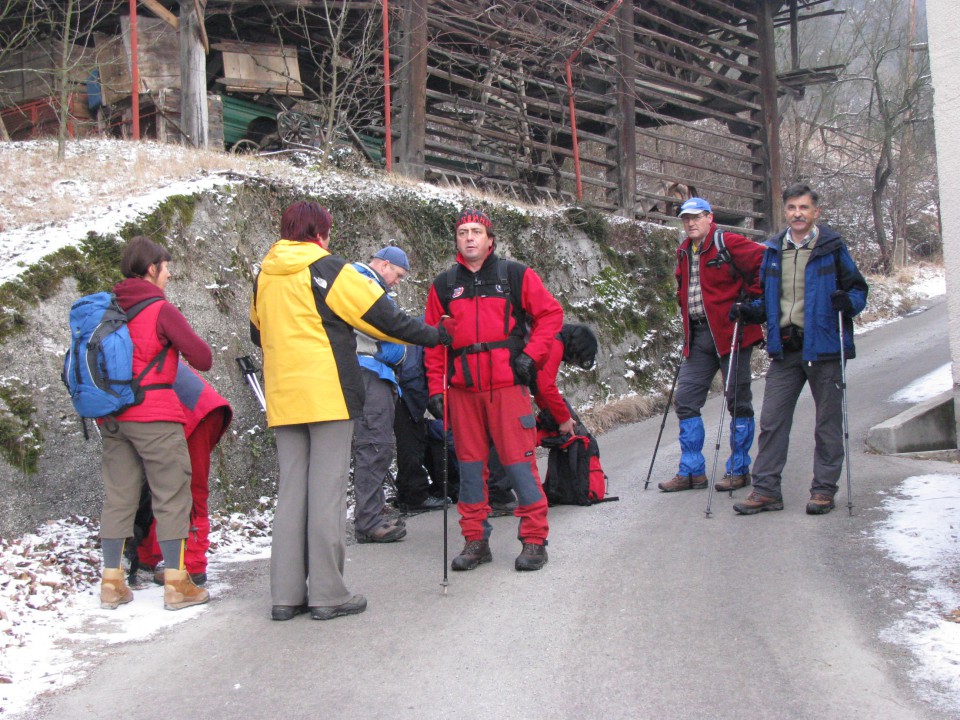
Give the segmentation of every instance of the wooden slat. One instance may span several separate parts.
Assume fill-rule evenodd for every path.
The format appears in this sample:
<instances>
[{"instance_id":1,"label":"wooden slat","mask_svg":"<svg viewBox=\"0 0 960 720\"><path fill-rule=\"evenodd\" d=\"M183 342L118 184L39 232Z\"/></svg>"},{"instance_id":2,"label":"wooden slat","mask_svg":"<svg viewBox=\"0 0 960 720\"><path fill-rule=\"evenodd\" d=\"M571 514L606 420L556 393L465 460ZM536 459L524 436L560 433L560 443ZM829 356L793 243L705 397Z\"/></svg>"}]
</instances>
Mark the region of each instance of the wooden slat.
<instances>
[{"instance_id":1,"label":"wooden slat","mask_svg":"<svg viewBox=\"0 0 960 720\"><path fill-rule=\"evenodd\" d=\"M759 57L758 53L750 48L700 35L694 30L677 24L660 16L635 6L635 13L641 17L647 19L651 24L665 26L674 32L677 38L688 37L694 42L679 41L702 49L702 45L721 47L739 54L743 54L752 58ZM644 27L647 23L638 23L638 28Z\"/></svg>"},{"instance_id":2,"label":"wooden slat","mask_svg":"<svg viewBox=\"0 0 960 720\"><path fill-rule=\"evenodd\" d=\"M450 119L433 116L428 116L428 127L432 123L450 131L447 135L461 141L470 141L470 135L474 134L494 140L511 143L515 146L522 145L560 155L569 158L573 157L572 149L532 140L523 140L515 135L486 128L467 127ZM608 159L584 158L585 160L597 165L611 169L620 163ZM435 135L438 131L437 127L430 128ZM609 144L613 146L615 142L607 138Z\"/></svg>"},{"instance_id":3,"label":"wooden slat","mask_svg":"<svg viewBox=\"0 0 960 720\"><path fill-rule=\"evenodd\" d=\"M645 116L657 121L657 125L674 125L687 128L713 136L730 139L730 136L705 127L702 127L695 122L683 120L659 113L653 110L638 105L636 109L637 115ZM738 138L747 146L758 146L763 144L760 141L753 138L746 137Z\"/></svg>"},{"instance_id":4,"label":"wooden slat","mask_svg":"<svg viewBox=\"0 0 960 720\"><path fill-rule=\"evenodd\" d=\"M659 5L687 15L705 24L706 25L724 29L733 34L744 38L752 43L757 42L757 35L741 26L731 25L716 18L699 12L690 4L682 5L671 0L653 0Z\"/></svg>"},{"instance_id":5,"label":"wooden slat","mask_svg":"<svg viewBox=\"0 0 960 720\"><path fill-rule=\"evenodd\" d=\"M687 63L682 63L682 67L694 67L700 75L749 91L757 92L757 85L738 78L733 78L714 71L706 66L693 66ZM678 59L644 44L639 43L635 46L637 53L674 65L678 65ZM738 71L748 71L752 74L757 74L753 68L745 66L737 67Z\"/></svg>"},{"instance_id":6,"label":"wooden slat","mask_svg":"<svg viewBox=\"0 0 960 720\"><path fill-rule=\"evenodd\" d=\"M698 149L711 154L737 162L741 162L749 164L755 164L755 158L750 152L738 152L700 142L687 138L678 138L659 134L654 131L638 127L637 134L662 142L668 142L685 147ZM742 138L725 135L725 139L742 144Z\"/></svg>"},{"instance_id":7,"label":"wooden slat","mask_svg":"<svg viewBox=\"0 0 960 720\"><path fill-rule=\"evenodd\" d=\"M738 16L745 22L751 22L755 21L755 14L740 9L735 3L728 0L696 0L696 4L712 7L717 10Z\"/></svg>"},{"instance_id":8,"label":"wooden slat","mask_svg":"<svg viewBox=\"0 0 960 720\"><path fill-rule=\"evenodd\" d=\"M662 180L667 183L678 182L695 185L698 190L710 190L714 192L728 194L733 193L740 197L756 200L763 198L763 194L737 188L732 189L729 184L723 185L699 178L695 178L683 172L671 173L660 172L641 167L638 171L638 176ZM672 163L683 167L683 161L678 160ZM723 176L723 171L714 170L714 174Z\"/></svg>"},{"instance_id":9,"label":"wooden slat","mask_svg":"<svg viewBox=\"0 0 960 720\"><path fill-rule=\"evenodd\" d=\"M649 158L660 162L680 164L686 167L694 168L708 172L714 172L719 174L722 172L715 168L700 162L695 162L691 160L678 160L675 156L662 154L638 145L637 151L637 155ZM726 176L740 179L752 182L762 181L762 175L750 174L732 170L725 170L721 173Z\"/></svg>"}]
</instances>

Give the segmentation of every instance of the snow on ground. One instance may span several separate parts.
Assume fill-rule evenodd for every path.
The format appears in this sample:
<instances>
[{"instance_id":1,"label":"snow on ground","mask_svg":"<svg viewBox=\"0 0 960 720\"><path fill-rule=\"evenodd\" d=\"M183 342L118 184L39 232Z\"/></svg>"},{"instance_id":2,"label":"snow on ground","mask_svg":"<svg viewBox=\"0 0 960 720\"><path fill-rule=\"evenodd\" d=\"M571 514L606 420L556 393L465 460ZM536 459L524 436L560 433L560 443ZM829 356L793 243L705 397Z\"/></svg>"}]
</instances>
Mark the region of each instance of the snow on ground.
<instances>
[{"instance_id":1,"label":"snow on ground","mask_svg":"<svg viewBox=\"0 0 960 720\"><path fill-rule=\"evenodd\" d=\"M27 710L41 693L67 687L82 678L96 662L96 657L110 644L148 639L167 627L199 617L210 606L198 606L174 612L163 610L163 588L153 584L150 573L139 572L134 601L115 610L101 610L99 604L100 557L97 521L77 516L63 520L49 522L35 532L11 541L0 539L0 715L13 715ZM263 498L259 509L248 515L211 515L211 546L207 588L212 596L228 593L231 587L222 581L226 564L268 556L273 499Z\"/></svg>"},{"instance_id":2,"label":"snow on ground","mask_svg":"<svg viewBox=\"0 0 960 720\"><path fill-rule=\"evenodd\" d=\"M114 611L100 610L98 597L100 566L97 523L86 517L51 521L31 534L11 540L0 539L0 714L15 715L29 708L38 694L70 686L86 674L107 645L147 638L174 624L192 620L206 612L206 606L171 612L162 609L162 590L144 578L135 591L135 601ZM891 515L877 530L876 540L894 559L909 567L926 590L900 622L886 633L886 639L911 647L919 663L914 679L929 690L935 702L960 712L960 623L960 600L956 570L960 565L958 476L909 477L884 504ZM147 192L118 192L107 202L91 182L50 180L52 195L69 193L72 204L84 211L40 225L20 223L12 213L10 173L0 172L0 283L17 277L25 267L59 248L80 243L89 231L111 232L171 196L224 186L235 180L236 168L206 170L198 177L169 177L161 188ZM212 516L210 582L212 596L231 590L220 578L225 564L268 555L271 501L264 498L261 509L249 515ZM311 192L385 197L394 192L411 192L424 199L460 203L464 192L427 185L394 184L325 170L322 178L286 165L281 172ZM69 153L89 155L89 163L111 163L113 178L143 163L157 163L182 151L172 146L93 140L68 144ZM917 299L946 293L942 268L920 268L905 295ZM950 370L942 368L897 394L897 401L916 402L935 393ZM0 145L0 169L9 152L36 150L42 143L13 143ZM891 320L886 319L860 329L858 333Z\"/></svg>"},{"instance_id":3,"label":"snow on ground","mask_svg":"<svg viewBox=\"0 0 960 720\"><path fill-rule=\"evenodd\" d=\"M908 477L883 504L889 515L879 526L875 536L878 543L894 560L908 567L918 589L914 590L911 604L905 615L882 635L883 639L909 648L918 664L912 675L915 682L931 702L947 711L960 712L960 475L938 475Z\"/></svg>"},{"instance_id":4,"label":"snow on ground","mask_svg":"<svg viewBox=\"0 0 960 720\"><path fill-rule=\"evenodd\" d=\"M918 403L936 396L952 388L952 380L951 363L947 363L913 382L890 396L890 401L908 403Z\"/></svg>"}]
</instances>

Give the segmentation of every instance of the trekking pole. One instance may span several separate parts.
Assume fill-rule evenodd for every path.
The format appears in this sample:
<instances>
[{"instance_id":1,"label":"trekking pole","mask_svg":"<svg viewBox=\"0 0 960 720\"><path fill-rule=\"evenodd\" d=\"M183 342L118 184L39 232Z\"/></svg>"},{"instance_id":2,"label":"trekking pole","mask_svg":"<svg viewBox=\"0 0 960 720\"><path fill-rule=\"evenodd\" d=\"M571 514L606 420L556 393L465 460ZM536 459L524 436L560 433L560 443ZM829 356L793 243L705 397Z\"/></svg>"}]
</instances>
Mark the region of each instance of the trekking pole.
<instances>
[{"instance_id":1,"label":"trekking pole","mask_svg":"<svg viewBox=\"0 0 960 720\"><path fill-rule=\"evenodd\" d=\"M662 435L665 425L678 379L683 359L682 346L677 367L665 407L664 412L655 447L644 485L644 491L648 488L651 476Z\"/></svg>"},{"instance_id":2,"label":"trekking pole","mask_svg":"<svg viewBox=\"0 0 960 720\"><path fill-rule=\"evenodd\" d=\"M840 350L841 376L842 406L843 436L844 442L844 461L846 469L847 491L848 500L847 504L849 516L852 516L853 505L852 500L852 486L850 460L847 397L847 390L845 370L845 355L844 342L843 311L838 311Z\"/></svg>"},{"instance_id":3,"label":"trekking pole","mask_svg":"<svg viewBox=\"0 0 960 720\"><path fill-rule=\"evenodd\" d=\"M720 419L717 432L715 447L715 452L712 470L708 485L708 491L707 506L705 512L706 518L711 518L712 497L714 492L716 469L719 455L722 432L726 409L727 401L732 374L734 354L737 348L740 325L739 316L735 323L734 328L726 380L724 387Z\"/></svg>"},{"instance_id":4,"label":"trekking pole","mask_svg":"<svg viewBox=\"0 0 960 720\"><path fill-rule=\"evenodd\" d=\"M266 412L266 403L264 393L256 374L258 370L250 356L236 357L236 362L264 412Z\"/></svg>"},{"instance_id":5,"label":"trekking pole","mask_svg":"<svg viewBox=\"0 0 960 720\"><path fill-rule=\"evenodd\" d=\"M448 399L447 394L448 356L449 350L448 345L443 345L443 354L442 396L443 406L442 414L443 442L442 460L443 466L443 578L441 584L443 596L447 594L448 580L448 515L449 495L448 485L449 481L448 462Z\"/></svg>"}]
</instances>

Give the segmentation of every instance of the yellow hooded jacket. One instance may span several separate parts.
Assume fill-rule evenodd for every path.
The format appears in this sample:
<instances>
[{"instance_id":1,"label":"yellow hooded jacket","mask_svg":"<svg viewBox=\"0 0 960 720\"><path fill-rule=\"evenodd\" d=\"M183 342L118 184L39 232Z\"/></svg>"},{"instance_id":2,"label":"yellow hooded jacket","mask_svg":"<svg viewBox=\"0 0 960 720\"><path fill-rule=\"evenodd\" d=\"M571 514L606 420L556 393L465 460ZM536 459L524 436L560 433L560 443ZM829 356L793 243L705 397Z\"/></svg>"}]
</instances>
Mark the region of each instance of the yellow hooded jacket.
<instances>
[{"instance_id":1,"label":"yellow hooded jacket","mask_svg":"<svg viewBox=\"0 0 960 720\"><path fill-rule=\"evenodd\" d=\"M434 347L438 342L438 330L400 312L376 281L364 276L342 258L332 255L316 243L281 240L272 246L265 257L255 283L250 312L251 338L263 351L264 390L267 402L267 421L269 427L355 418L362 413L364 394L353 328L376 339Z\"/></svg>"}]
</instances>

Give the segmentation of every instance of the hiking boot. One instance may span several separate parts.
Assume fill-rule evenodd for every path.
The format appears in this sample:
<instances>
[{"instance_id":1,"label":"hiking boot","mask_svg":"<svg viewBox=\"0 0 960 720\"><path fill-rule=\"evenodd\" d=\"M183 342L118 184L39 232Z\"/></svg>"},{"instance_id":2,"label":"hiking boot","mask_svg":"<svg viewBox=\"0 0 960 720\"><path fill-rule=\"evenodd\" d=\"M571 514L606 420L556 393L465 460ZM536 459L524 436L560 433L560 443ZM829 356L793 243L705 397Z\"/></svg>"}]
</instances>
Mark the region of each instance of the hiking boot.
<instances>
[{"instance_id":1,"label":"hiking boot","mask_svg":"<svg viewBox=\"0 0 960 720\"><path fill-rule=\"evenodd\" d=\"M664 492L672 492L706 488L708 484L707 476L703 475L684 475L678 474L673 478L666 482L658 484L659 489Z\"/></svg>"},{"instance_id":2,"label":"hiking boot","mask_svg":"<svg viewBox=\"0 0 960 720\"><path fill-rule=\"evenodd\" d=\"M490 507L490 517L498 517L510 515L513 515L514 511L518 506L518 501L514 500L508 502L502 503L492 501L489 503Z\"/></svg>"},{"instance_id":3,"label":"hiking boot","mask_svg":"<svg viewBox=\"0 0 960 720\"><path fill-rule=\"evenodd\" d=\"M116 609L119 605L131 602L134 597L126 582L122 568L112 568L103 570L100 592L101 609Z\"/></svg>"},{"instance_id":4,"label":"hiking boot","mask_svg":"<svg viewBox=\"0 0 960 720\"><path fill-rule=\"evenodd\" d=\"M476 540L474 541L467 541L462 551L451 563L452 570L457 571L466 571L475 569L479 564L492 562L492 554L487 540Z\"/></svg>"},{"instance_id":5,"label":"hiking boot","mask_svg":"<svg viewBox=\"0 0 960 720\"><path fill-rule=\"evenodd\" d=\"M205 603L209 601L209 593L205 590L196 586L191 579L189 573L185 570L165 569L164 574L164 608L168 610L177 610L196 605Z\"/></svg>"},{"instance_id":6,"label":"hiking boot","mask_svg":"<svg viewBox=\"0 0 960 720\"><path fill-rule=\"evenodd\" d=\"M271 619L275 621L286 621L291 619L297 615L304 613L309 609L307 604L297 606L279 605L273 605L271 612Z\"/></svg>"},{"instance_id":7,"label":"hiking boot","mask_svg":"<svg viewBox=\"0 0 960 720\"><path fill-rule=\"evenodd\" d=\"M402 517L401 509L397 508L390 504L385 504L380 514L383 521L389 523L399 523L403 524L405 522Z\"/></svg>"},{"instance_id":8,"label":"hiking boot","mask_svg":"<svg viewBox=\"0 0 960 720\"><path fill-rule=\"evenodd\" d=\"M365 597L361 595L354 595L346 602L340 605L327 607L322 606L310 607L311 620L328 620L343 616L362 613L367 607L367 601Z\"/></svg>"},{"instance_id":9,"label":"hiking boot","mask_svg":"<svg viewBox=\"0 0 960 720\"><path fill-rule=\"evenodd\" d=\"M355 539L358 544L373 543L388 543L400 540L407 534L406 526L402 523L397 523L383 522L371 531L365 532L355 529Z\"/></svg>"},{"instance_id":10,"label":"hiking boot","mask_svg":"<svg viewBox=\"0 0 960 720\"><path fill-rule=\"evenodd\" d=\"M155 567L153 574L153 580L156 585L162 586L165 584L164 575L165 565L163 561L160 561Z\"/></svg>"},{"instance_id":11,"label":"hiking boot","mask_svg":"<svg viewBox=\"0 0 960 720\"><path fill-rule=\"evenodd\" d=\"M518 571L535 571L540 569L548 562L548 556L544 545L524 542L522 550L515 561L515 569Z\"/></svg>"},{"instance_id":12,"label":"hiking boot","mask_svg":"<svg viewBox=\"0 0 960 720\"><path fill-rule=\"evenodd\" d=\"M811 495L810 500L806 506L806 513L809 515L820 515L828 513L836 507L832 496L816 493Z\"/></svg>"},{"instance_id":13,"label":"hiking boot","mask_svg":"<svg viewBox=\"0 0 960 720\"><path fill-rule=\"evenodd\" d=\"M715 490L719 492L727 492L742 488L751 484L751 478L749 474L734 474L726 473L721 480L715 484Z\"/></svg>"},{"instance_id":14,"label":"hiking boot","mask_svg":"<svg viewBox=\"0 0 960 720\"><path fill-rule=\"evenodd\" d=\"M397 508L401 511L407 513L416 513L442 509L445 504L444 500L438 497L428 496L423 502L416 504L401 502L397 502ZM450 501L448 497L446 504L449 505Z\"/></svg>"},{"instance_id":15,"label":"hiking boot","mask_svg":"<svg viewBox=\"0 0 960 720\"><path fill-rule=\"evenodd\" d=\"M776 511L783 510L784 507L782 499L767 497L758 493L754 490L744 501L734 504L733 508L736 513L743 515L750 515L765 511Z\"/></svg>"}]
</instances>

